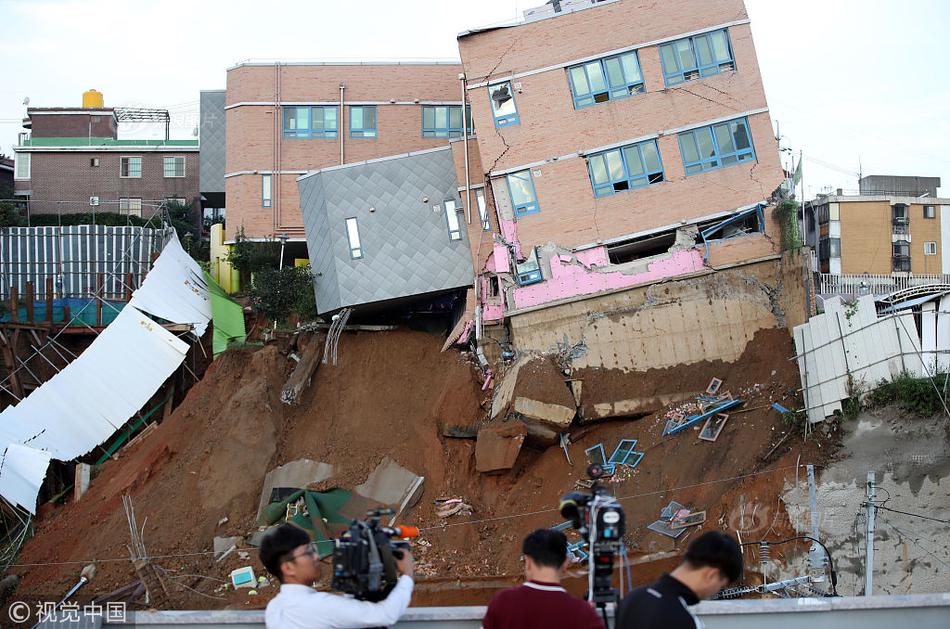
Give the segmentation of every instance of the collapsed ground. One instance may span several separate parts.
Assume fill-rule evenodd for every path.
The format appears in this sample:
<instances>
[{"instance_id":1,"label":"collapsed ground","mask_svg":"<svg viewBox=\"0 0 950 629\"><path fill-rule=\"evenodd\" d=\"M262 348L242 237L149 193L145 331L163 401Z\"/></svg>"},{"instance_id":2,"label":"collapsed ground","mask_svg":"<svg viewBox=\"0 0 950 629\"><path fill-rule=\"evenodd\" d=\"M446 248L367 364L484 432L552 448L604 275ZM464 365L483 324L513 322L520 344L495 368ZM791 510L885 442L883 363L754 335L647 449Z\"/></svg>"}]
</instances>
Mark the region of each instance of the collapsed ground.
<instances>
[{"instance_id":1,"label":"collapsed ground","mask_svg":"<svg viewBox=\"0 0 950 629\"><path fill-rule=\"evenodd\" d=\"M425 479L423 498L400 520L424 528L414 547L420 574L415 605L484 604L497 589L513 583L520 576L519 541L528 530L561 522L556 503L584 474L584 449L601 442L609 453L620 438L637 438L644 458L635 470L621 470L608 486L625 507L635 583L642 583L670 568L695 531L674 541L645 529L671 499L708 513L704 529L740 530L747 539L790 533L780 496L785 480L796 477L795 463L822 462L834 448L833 439L819 435L805 442L768 403L775 401L792 408L799 380L786 330L761 330L736 363L708 362L644 373L589 369L570 377L583 379L589 396L645 397L660 392L700 393L713 376L724 380L723 388L747 401L741 411L733 413L716 443L697 440L698 428L663 438L665 415L676 403L640 419L625 418L573 427L570 466L561 448L523 449L512 471L489 476L475 472L474 440L443 437L446 426L477 426L487 422L491 392L483 392L469 354L440 350L444 339L423 332L398 331L345 333L340 341L338 366L322 365L297 407L280 403L280 390L294 365L275 343L256 350L231 350L219 358L176 410L158 429L105 464L81 501L43 512L13 571L22 578L15 597L22 600L59 600L89 560L98 559L96 577L74 599L82 603L136 581L126 547L130 536L120 497L131 494L148 551L166 572L174 608L262 608L277 588L261 587L256 595L221 588L231 570L248 564L263 575L254 547L242 547L217 564L210 553L214 536L244 536L257 530L256 515L264 474L279 465L302 458L331 463L336 471L330 484L349 488L361 483L386 455ZM472 516L437 517L433 499L459 496L475 508ZM571 588L581 590L583 579L575 579Z\"/></svg>"}]
</instances>

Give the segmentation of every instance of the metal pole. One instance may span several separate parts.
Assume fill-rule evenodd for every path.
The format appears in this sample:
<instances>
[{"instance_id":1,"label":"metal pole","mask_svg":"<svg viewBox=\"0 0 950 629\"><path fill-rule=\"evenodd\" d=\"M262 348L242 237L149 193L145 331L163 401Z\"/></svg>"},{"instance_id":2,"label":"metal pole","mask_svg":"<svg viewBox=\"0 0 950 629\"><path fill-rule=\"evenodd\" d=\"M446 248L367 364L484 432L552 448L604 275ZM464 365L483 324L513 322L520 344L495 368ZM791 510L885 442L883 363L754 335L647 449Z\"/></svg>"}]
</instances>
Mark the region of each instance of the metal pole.
<instances>
[{"instance_id":1,"label":"metal pole","mask_svg":"<svg viewBox=\"0 0 950 629\"><path fill-rule=\"evenodd\" d=\"M341 166L345 163L344 144L344 137L345 135L343 126L344 120L344 96L345 84L341 82L339 85L339 112L337 126L337 130L339 135L340 161Z\"/></svg>"},{"instance_id":2,"label":"metal pole","mask_svg":"<svg viewBox=\"0 0 950 629\"><path fill-rule=\"evenodd\" d=\"M875 481L875 472L868 471L866 491L867 499L866 554L865 579L865 596L872 596L872 591L874 544L875 514L875 505L874 501L876 496Z\"/></svg>"},{"instance_id":3,"label":"metal pole","mask_svg":"<svg viewBox=\"0 0 950 629\"><path fill-rule=\"evenodd\" d=\"M813 465L810 464L806 466L809 489L809 500L811 515L811 519L812 537L816 540L820 540L816 484ZM824 569L825 559L822 548L817 542L813 541L809 553L809 563L812 570Z\"/></svg>"},{"instance_id":4,"label":"metal pole","mask_svg":"<svg viewBox=\"0 0 950 629\"><path fill-rule=\"evenodd\" d=\"M461 91L463 134L464 170L465 176L465 188L466 196L465 203L467 223L472 225L471 196L470 169L469 162L468 133L466 102L466 94L465 77L464 73L460 73L458 77L460 81ZM479 220L481 224L481 216L479 213ZM475 263L477 266L478 262L476 259Z\"/></svg>"}]
</instances>

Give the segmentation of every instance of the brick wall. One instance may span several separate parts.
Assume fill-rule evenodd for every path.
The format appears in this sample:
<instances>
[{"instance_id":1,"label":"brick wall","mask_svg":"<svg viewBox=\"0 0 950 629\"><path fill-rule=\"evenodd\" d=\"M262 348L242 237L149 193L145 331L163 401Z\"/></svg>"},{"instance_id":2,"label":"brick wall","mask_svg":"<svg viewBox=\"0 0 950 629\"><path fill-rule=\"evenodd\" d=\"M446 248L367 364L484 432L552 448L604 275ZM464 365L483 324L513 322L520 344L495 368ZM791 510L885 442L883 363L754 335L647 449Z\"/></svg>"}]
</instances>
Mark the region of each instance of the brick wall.
<instances>
[{"instance_id":1,"label":"brick wall","mask_svg":"<svg viewBox=\"0 0 950 629\"><path fill-rule=\"evenodd\" d=\"M115 117L111 113L107 116L80 113L58 114L37 114L33 115L28 111L31 121L31 136L36 138L45 137L98 137L115 138L117 133L117 125Z\"/></svg>"},{"instance_id":2,"label":"brick wall","mask_svg":"<svg viewBox=\"0 0 950 629\"><path fill-rule=\"evenodd\" d=\"M143 198L143 216L147 217L154 213L155 208L145 206L146 200L158 200L170 197L184 198L198 208L198 152L148 152L140 153L130 150L126 152L32 152L31 180L17 185L28 184L32 191L30 213L73 213L90 211L89 197L98 196L100 201L99 211L118 211L118 199L122 197ZM120 178L120 156L142 156L142 178ZM186 161L186 176L182 178L164 178L163 158L167 156L184 156ZM99 167L89 166L92 158L99 158Z\"/></svg>"},{"instance_id":3,"label":"brick wall","mask_svg":"<svg viewBox=\"0 0 950 629\"><path fill-rule=\"evenodd\" d=\"M227 80L227 104L254 103L230 108L226 112L227 136L226 173L233 174L225 180L228 207L227 238L232 239L241 227L248 237L266 237L285 232L293 238L303 238L303 230L295 174L285 171L305 171L340 164L340 135L343 136L345 161L349 163L446 145L446 138L422 138L422 104L426 102L461 103L459 64L387 64L383 65L296 65L242 66L229 70ZM338 137L331 139L299 139L282 137L280 116L272 103L339 103L339 84L344 83L344 117L339 123ZM349 103L377 102L377 137L372 139L349 137ZM262 208L260 170L285 172L273 178L273 208ZM278 75L280 84L279 99L277 92Z\"/></svg>"},{"instance_id":4,"label":"brick wall","mask_svg":"<svg viewBox=\"0 0 950 629\"><path fill-rule=\"evenodd\" d=\"M892 228L892 206L890 201L848 201L838 197L841 227L841 274L877 274L890 275L893 269ZM915 274L938 274L942 273L941 256L942 246L940 228L940 205L935 205L935 218L926 220L923 216L923 204L910 204L908 209L910 242L911 272ZM937 242L937 255L924 255L924 245L926 241Z\"/></svg>"}]
</instances>

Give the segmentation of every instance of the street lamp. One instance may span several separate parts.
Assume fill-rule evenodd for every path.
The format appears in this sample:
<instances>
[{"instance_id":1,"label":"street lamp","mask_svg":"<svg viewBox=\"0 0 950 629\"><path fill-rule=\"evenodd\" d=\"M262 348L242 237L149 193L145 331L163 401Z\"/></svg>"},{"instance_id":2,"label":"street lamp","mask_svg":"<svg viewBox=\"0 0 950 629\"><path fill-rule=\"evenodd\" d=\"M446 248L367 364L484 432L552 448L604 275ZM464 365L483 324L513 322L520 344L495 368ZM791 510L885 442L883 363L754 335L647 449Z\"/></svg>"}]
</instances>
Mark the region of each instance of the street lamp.
<instances>
[{"instance_id":1,"label":"street lamp","mask_svg":"<svg viewBox=\"0 0 950 629\"><path fill-rule=\"evenodd\" d=\"M283 268L284 255L285 245L289 237L286 233L278 235L278 238L281 244L279 270Z\"/></svg>"}]
</instances>

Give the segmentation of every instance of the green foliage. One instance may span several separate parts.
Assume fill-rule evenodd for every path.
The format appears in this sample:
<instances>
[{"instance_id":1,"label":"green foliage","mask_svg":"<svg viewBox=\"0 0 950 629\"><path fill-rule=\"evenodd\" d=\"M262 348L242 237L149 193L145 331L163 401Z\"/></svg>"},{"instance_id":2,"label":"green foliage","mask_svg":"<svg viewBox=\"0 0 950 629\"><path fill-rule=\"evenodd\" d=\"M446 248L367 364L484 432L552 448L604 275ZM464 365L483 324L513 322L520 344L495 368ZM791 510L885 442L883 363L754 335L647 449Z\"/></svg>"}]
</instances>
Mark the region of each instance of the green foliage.
<instances>
[{"instance_id":1,"label":"green foliage","mask_svg":"<svg viewBox=\"0 0 950 629\"><path fill-rule=\"evenodd\" d=\"M65 226L84 225L127 226L145 226L148 221L139 217L113 212L84 212L82 213L48 214L42 213L34 213L30 218L30 226L54 226L61 225ZM152 226L156 225L157 220L152 222ZM27 224L24 219L23 225Z\"/></svg>"},{"instance_id":2,"label":"green foliage","mask_svg":"<svg viewBox=\"0 0 950 629\"><path fill-rule=\"evenodd\" d=\"M248 240L242 227L237 233L235 241L228 254L228 262L239 271L244 280L252 275L264 270L273 270L278 266L280 254L280 243L272 240L261 242Z\"/></svg>"},{"instance_id":3,"label":"green foliage","mask_svg":"<svg viewBox=\"0 0 950 629\"><path fill-rule=\"evenodd\" d=\"M284 267L283 269L265 268L254 273L250 294L252 307L270 320L284 323L291 313L295 313L303 320L313 319L317 316L312 273L308 267Z\"/></svg>"},{"instance_id":4,"label":"green foliage","mask_svg":"<svg viewBox=\"0 0 950 629\"><path fill-rule=\"evenodd\" d=\"M920 416L928 417L943 412L944 408L938 388L942 389L950 374L938 374L932 382L930 378L916 378L905 372L890 382L882 381L877 388L870 392L868 396L868 407L880 407L891 404L895 405L903 411Z\"/></svg>"},{"instance_id":5,"label":"green foliage","mask_svg":"<svg viewBox=\"0 0 950 629\"><path fill-rule=\"evenodd\" d=\"M782 413L782 417L783 423L787 426L795 428L803 428L806 420L806 414L804 410L795 410Z\"/></svg>"},{"instance_id":6,"label":"green foliage","mask_svg":"<svg viewBox=\"0 0 950 629\"><path fill-rule=\"evenodd\" d=\"M0 201L0 227L13 227L26 225L26 219L24 214L14 201Z\"/></svg>"},{"instance_id":7,"label":"green foliage","mask_svg":"<svg viewBox=\"0 0 950 629\"><path fill-rule=\"evenodd\" d=\"M787 251L797 249L802 246L802 239L799 229L798 211L800 204L794 200L786 199L777 204L774 210L774 216L780 225L782 249Z\"/></svg>"}]
</instances>

